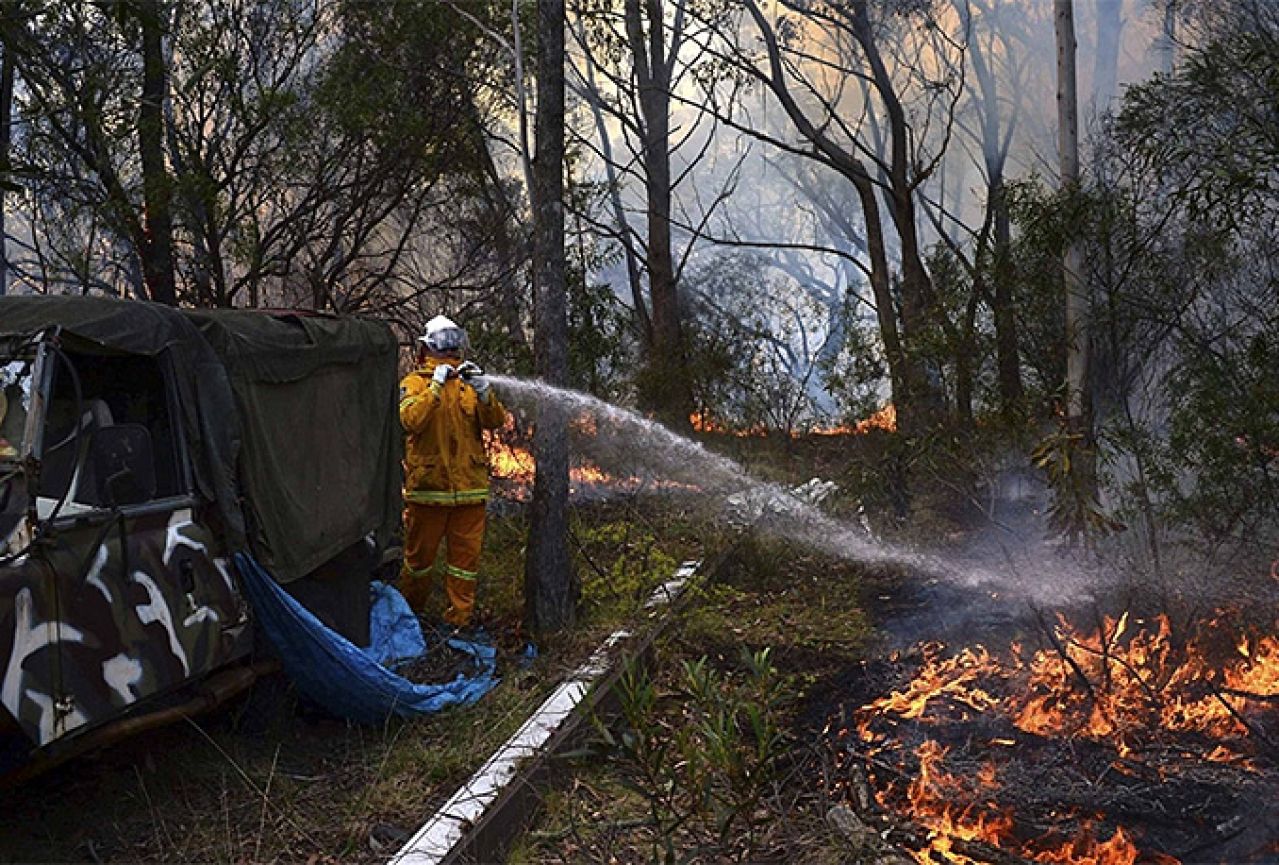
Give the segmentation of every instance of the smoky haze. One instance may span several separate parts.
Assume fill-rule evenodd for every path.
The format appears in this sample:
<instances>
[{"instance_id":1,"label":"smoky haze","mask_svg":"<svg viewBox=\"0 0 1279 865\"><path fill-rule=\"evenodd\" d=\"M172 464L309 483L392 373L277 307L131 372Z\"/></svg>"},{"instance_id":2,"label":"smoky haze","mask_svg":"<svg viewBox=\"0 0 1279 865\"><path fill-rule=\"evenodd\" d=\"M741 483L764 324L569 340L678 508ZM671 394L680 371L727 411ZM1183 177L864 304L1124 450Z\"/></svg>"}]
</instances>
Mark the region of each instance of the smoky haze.
<instances>
[{"instance_id":1,"label":"smoky haze","mask_svg":"<svg viewBox=\"0 0 1279 865\"><path fill-rule=\"evenodd\" d=\"M868 288L865 228L856 195L845 180L810 158L775 96L748 75L726 76L709 88L693 71L731 57L758 55L761 40L749 20L742 16L731 31L688 37L678 58L684 65L672 104L673 241L684 296L720 305L732 293L751 293L751 308L773 340L773 367L806 387L820 416L836 407L825 391L825 372L849 335L848 313L874 333L875 303ZM1056 183L1056 51L1051 0L937 0L929 4L948 39L928 43L910 31L886 41L886 58L903 93L919 158L940 160L919 191L918 227L925 246L949 240L966 247L981 222L992 171L1000 172L1007 183L1035 175ZM1082 135L1096 129L1125 87L1171 65L1167 4L1152 0L1076 0L1075 12ZM780 34L789 27L796 47L791 85L816 122L829 107L830 126L855 131L871 148L886 153L883 109L841 61L853 51L838 35L777 2L760 4L765 17ZM615 190L617 207L601 208L600 220L614 223L621 211L621 234L643 249L646 203L637 173L639 142L617 122L583 122L580 130L594 155L587 170ZM624 255L595 274L628 303L634 276ZM929 103L928 88L948 76L956 96L953 124L944 122L944 105ZM579 58L575 65L580 90L608 90L606 80ZM896 237L889 231L889 256L897 258Z\"/></svg>"},{"instance_id":2,"label":"smoky haze","mask_svg":"<svg viewBox=\"0 0 1279 865\"><path fill-rule=\"evenodd\" d=\"M579 392L554 387L540 381L491 375L508 406L526 423L535 419L538 406L554 404L569 413L571 453L578 459L584 458L616 480L642 479L649 494L694 497L730 525L748 526L840 560L874 566L897 567L955 589L974 589L977 595L1039 605L1059 606L1086 600L1104 574L1070 559L1049 554L1033 519L1002 522L1000 530L961 550L927 550L906 547L877 537L864 520L845 521L828 515L801 490L797 491L755 478L740 464L639 414ZM1032 480L1010 480L1001 495L1015 514L1028 518L1042 490Z\"/></svg>"}]
</instances>

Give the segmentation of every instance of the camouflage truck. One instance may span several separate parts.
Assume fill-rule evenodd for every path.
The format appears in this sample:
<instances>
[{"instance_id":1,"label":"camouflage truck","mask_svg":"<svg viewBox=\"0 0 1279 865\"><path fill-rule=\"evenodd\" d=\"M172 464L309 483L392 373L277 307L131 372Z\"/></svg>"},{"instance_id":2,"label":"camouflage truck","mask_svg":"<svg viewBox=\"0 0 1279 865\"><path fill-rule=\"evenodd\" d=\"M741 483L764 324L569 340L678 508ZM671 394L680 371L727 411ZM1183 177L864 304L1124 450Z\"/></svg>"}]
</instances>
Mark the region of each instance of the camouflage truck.
<instances>
[{"instance_id":1,"label":"camouflage truck","mask_svg":"<svg viewBox=\"0 0 1279 865\"><path fill-rule=\"evenodd\" d=\"M251 683L257 670L252 612L243 597L231 556L247 551L319 618L360 645L367 641L370 573L386 558L398 522L401 445L396 407L398 345L388 326L372 321L289 312L186 310L101 297L0 297L0 773L10 778L97 744L215 703Z\"/></svg>"}]
</instances>

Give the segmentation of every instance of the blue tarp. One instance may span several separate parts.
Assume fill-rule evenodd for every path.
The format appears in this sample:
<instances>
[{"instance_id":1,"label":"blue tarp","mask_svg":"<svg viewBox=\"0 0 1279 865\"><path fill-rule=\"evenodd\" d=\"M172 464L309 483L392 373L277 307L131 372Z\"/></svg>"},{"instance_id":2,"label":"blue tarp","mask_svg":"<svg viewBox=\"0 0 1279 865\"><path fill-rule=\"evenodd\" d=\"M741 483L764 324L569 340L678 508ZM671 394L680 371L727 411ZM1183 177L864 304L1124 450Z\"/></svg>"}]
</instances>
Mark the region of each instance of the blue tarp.
<instances>
[{"instance_id":1,"label":"blue tarp","mask_svg":"<svg viewBox=\"0 0 1279 865\"><path fill-rule=\"evenodd\" d=\"M301 692L337 716L368 724L381 724L392 714L409 717L435 713L449 706L473 703L495 686L495 650L490 646L450 639L450 646L473 656L478 671L472 677L460 674L452 681L440 684L416 684L398 675L379 662L401 663L426 649L419 625L399 593L383 585L376 590L370 630L373 644L364 650L322 624L313 614L295 600L249 555L237 552L235 560L256 619L281 658L282 664Z\"/></svg>"},{"instance_id":2,"label":"blue tarp","mask_svg":"<svg viewBox=\"0 0 1279 865\"><path fill-rule=\"evenodd\" d=\"M383 582L375 581L371 585L372 600L370 614L370 646L364 651L379 664L389 669L394 669L404 662L421 656L426 652L427 646L419 621L402 595L396 590Z\"/></svg>"}]
</instances>

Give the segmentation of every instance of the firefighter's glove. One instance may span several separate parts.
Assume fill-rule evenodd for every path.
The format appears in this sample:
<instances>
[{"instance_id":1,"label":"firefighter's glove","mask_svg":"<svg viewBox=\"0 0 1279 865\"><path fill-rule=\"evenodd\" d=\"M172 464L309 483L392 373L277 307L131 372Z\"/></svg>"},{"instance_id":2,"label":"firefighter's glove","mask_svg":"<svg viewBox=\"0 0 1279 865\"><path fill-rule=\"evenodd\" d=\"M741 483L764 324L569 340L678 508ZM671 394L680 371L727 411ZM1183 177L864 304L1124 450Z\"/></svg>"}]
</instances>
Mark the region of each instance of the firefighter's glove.
<instances>
[{"instance_id":1,"label":"firefighter's glove","mask_svg":"<svg viewBox=\"0 0 1279 865\"><path fill-rule=\"evenodd\" d=\"M450 377L455 373L454 367L448 364L441 363L435 367L432 378L433 382L442 386L446 381Z\"/></svg>"},{"instance_id":2,"label":"firefighter's glove","mask_svg":"<svg viewBox=\"0 0 1279 865\"><path fill-rule=\"evenodd\" d=\"M481 401L486 400L490 387L490 381L479 366L468 361L460 367L459 372L467 383L471 385Z\"/></svg>"}]
</instances>

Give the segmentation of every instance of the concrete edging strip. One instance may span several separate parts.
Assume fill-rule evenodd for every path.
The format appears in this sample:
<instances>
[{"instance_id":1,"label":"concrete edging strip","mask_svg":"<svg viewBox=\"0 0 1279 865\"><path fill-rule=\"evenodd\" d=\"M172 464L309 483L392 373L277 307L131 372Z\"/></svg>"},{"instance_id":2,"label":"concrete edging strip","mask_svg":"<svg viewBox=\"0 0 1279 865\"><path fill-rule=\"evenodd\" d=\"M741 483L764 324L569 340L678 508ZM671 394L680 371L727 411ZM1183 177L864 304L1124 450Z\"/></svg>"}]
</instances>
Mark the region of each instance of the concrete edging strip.
<instances>
[{"instance_id":1,"label":"concrete edging strip","mask_svg":"<svg viewBox=\"0 0 1279 865\"><path fill-rule=\"evenodd\" d=\"M510 738L445 803L405 844L389 861L387 865L440 865L479 821L530 759L544 755L546 744L560 730L596 684L615 664L618 647L627 642L632 635L629 631L619 630L608 637L583 665L570 674ZM671 579L659 586L643 605L645 611L666 607L679 598L701 563L693 561L682 563Z\"/></svg>"}]
</instances>

